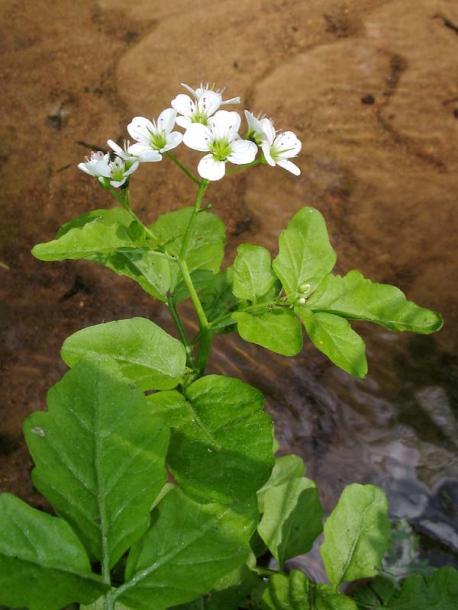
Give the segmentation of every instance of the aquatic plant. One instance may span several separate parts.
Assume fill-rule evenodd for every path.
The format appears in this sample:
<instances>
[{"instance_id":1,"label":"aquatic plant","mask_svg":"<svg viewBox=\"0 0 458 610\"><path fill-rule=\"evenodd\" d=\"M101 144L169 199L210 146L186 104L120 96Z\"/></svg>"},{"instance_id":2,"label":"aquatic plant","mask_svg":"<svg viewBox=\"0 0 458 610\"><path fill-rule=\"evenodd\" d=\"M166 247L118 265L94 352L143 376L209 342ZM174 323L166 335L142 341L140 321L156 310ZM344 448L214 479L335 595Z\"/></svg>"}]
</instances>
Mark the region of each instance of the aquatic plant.
<instances>
[{"instance_id":1,"label":"aquatic plant","mask_svg":"<svg viewBox=\"0 0 458 610\"><path fill-rule=\"evenodd\" d=\"M221 268L225 255L225 226L205 202L206 188L229 174L256 165L276 166L297 175L301 172L293 161L302 147L294 132L277 133L271 120L246 111L247 129L244 138L240 134L241 116L220 107L240 102L239 97L224 101L221 92L203 85L195 90L185 85L189 94L179 94L155 121L136 116L127 128L134 144L107 142L115 154L97 150L79 166L116 200L116 208L90 211L63 225L54 240L37 245L32 253L42 261L82 259L96 262L138 283L150 295L163 303L177 327L177 339L149 319L133 318L88 327L66 338L61 354L70 371L48 392L48 412L34 412L25 422L24 431L34 463L33 483L54 507L57 517L40 511L9 494L0 495L0 603L37 610L57 610L74 601L86 609L160 610L178 606L183 609L281 609L452 608L458 585L458 573L448 568L399 580L383 576L383 559L391 540L385 493L373 485L348 485L323 527L323 512L315 483L305 476L304 462L296 455L277 456L273 422L263 408L263 394L236 378L205 374L214 335L236 331L246 341L291 358L302 350L304 333L323 354L348 373L362 378L368 373L364 342L351 326L352 319L373 322L394 331L435 332L442 326L441 315L410 302L397 287L372 282L354 270L342 276L332 273L337 257L330 243L322 214L308 206L299 211L280 235L278 253L273 260L267 248L242 244L232 265ZM130 183L144 162L174 162L197 191L194 205L163 214L150 226L143 223L130 203ZM309 551L324 530L320 550L329 583L315 583L299 570L288 571L287 560ZM171 153L181 144L202 153L195 174ZM198 332L191 337L178 304L190 299L198 321ZM342 583L375 577L373 587L360 588L352 597L342 592ZM265 565L266 552L275 560Z\"/></svg>"}]
</instances>

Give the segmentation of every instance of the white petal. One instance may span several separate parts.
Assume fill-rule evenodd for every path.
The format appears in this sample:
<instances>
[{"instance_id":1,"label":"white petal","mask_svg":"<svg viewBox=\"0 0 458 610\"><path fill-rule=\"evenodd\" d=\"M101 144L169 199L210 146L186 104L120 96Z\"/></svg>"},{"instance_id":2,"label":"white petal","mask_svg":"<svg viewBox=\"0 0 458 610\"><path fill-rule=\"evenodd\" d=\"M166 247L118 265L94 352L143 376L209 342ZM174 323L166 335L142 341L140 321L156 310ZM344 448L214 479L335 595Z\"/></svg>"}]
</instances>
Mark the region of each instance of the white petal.
<instances>
[{"instance_id":1,"label":"white petal","mask_svg":"<svg viewBox=\"0 0 458 610\"><path fill-rule=\"evenodd\" d=\"M186 117L182 116L177 116L176 119L176 124L181 127L185 129L187 129L192 123L190 119Z\"/></svg>"},{"instance_id":2,"label":"white petal","mask_svg":"<svg viewBox=\"0 0 458 610\"><path fill-rule=\"evenodd\" d=\"M139 161L137 159L128 170L124 172L124 175L127 176L131 174L137 169L139 165Z\"/></svg>"},{"instance_id":3,"label":"white petal","mask_svg":"<svg viewBox=\"0 0 458 610\"><path fill-rule=\"evenodd\" d=\"M116 188L121 186L125 183L127 178L125 176L121 181L117 181L111 180L110 182L111 186L115 187Z\"/></svg>"},{"instance_id":4,"label":"white petal","mask_svg":"<svg viewBox=\"0 0 458 610\"><path fill-rule=\"evenodd\" d=\"M242 164L251 163L255 159L258 149L257 145L253 142L246 140L237 140L232 143L231 148L231 153L228 157L228 161L232 163L240 165Z\"/></svg>"},{"instance_id":5,"label":"white petal","mask_svg":"<svg viewBox=\"0 0 458 610\"><path fill-rule=\"evenodd\" d=\"M177 112L184 116L188 118L192 115L196 106L195 102L186 94L179 94L173 101L172 99L171 105Z\"/></svg>"},{"instance_id":6,"label":"white petal","mask_svg":"<svg viewBox=\"0 0 458 610\"><path fill-rule=\"evenodd\" d=\"M210 119L210 124L215 139L221 140L226 139L230 142L238 137L237 133L241 122L241 117L237 112L220 110Z\"/></svg>"},{"instance_id":7,"label":"white petal","mask_svg":"<svg viewBox=\"0 0 458 610\"><path fill-rule=\"evenodd\" d=\"M270 146L268 141L266 141L262 143L261 147L264 154L264 156L267 162L270 166L275 166L276 164L270 153L270 150L271 146Z\"/></svg>"},{"instance_id":8,"label":"white petal","mask_svg":"<svg viewBox=\"0 0 458 610\"><path fill-rule=\"evenodd\" d=\"M112 140L111 139L107 140L107 142L108 144L118 156L123 157L124 153L124 150L116 143Z\"/></svg>"},{"instance_id":9,"label":"white petal","mask_svg":"<svg viewBox=\"0 0 458 610\"><path fill-rule=\"evenodd\" d=\"M267 142L268 142L271 146L275 138L275 130L273 124L271 120L267 118L263 118L260 122L261 131L265 136Z\"/></svg>"},{"instance_id":10,"label":"white petal","mask_svg":"<svg viewBox=\"0 0 458 610\"><path fill-rule=\"evenodd\" d=\"M209 150L209 146L212 141L213 137L212 133L209 128L200 123L192 123L185 132L183 139L185 145L193 149L204 152Z\"/></svg>"},{"instance_id":11,"label":"white petal","mask_svg":"<svg viewBox=\"0 0 458 610\"><path fill-rule=\"evenodd\" d=\"M193 96L197 98L198 97L198 93L199 89L197 90L198 91L194 90L186 84L185 83L181 83L181 85L187 89ZM183 93L182 95L184 95Z\"/></svg>"},{"instance_id":12,"label":"white petal","mask_svg":"<svg viewBox=\"0 0 458 610\"><path fill-rule=\"evenodd\" d=\"M175 124L176 114L177 114L176 110L172 108L169 108L161 112L157 121L157 126L159 131L163 131L167 134L171 132Z\"/></svg>"},{"instance_id":13,"label":"white petal","mask_svg":"<svg viewBox=\"0 0 458 610\"><path fill-rule=\"evenodd\" d=\"M94 168L95 174L96 175L106 177L111 177L112 173L112 171L108 163L104 160L96 163Z\"/></svg>"},{"instance_id":14,"label":"white petal","mask_svg":"<svg viewBox=\"0 0 458 610\"><path fill-rule=\"evenodd\" d=\"M275 150L275 154L280 155L280 158L288 158L297 156L301 149L302 145L296 135L292 131L288 131L278 135L275 139L273 146Z\"/></svg>"},{"instance_id":15,"label":"white petal","mask_svg":"<svg viewBox=\"0 0 458 610\"><path fill-rule=\"evenodd\" d=\"M288 160L281 160L277 162L277 165L297 176L299 176L301 172L300 168L290 161Z\"/></svg>"},{"instance_id":16,"label":"white petal","mask_svg":"<svg viewBox=\"0 0 458 610\"><path fill-rule=\"evenodd\" d=\"M221 104L223 105L228 104L241 103L241 98L237 96L237 97L232 98L228 100L222 102Z\"/></svg>"},{"instance_id":17,"label":"white petal","mask_svg":"<svg viewBox=\"0 0 458 610\"><path fill-rule=\"evenodd\" d=\"M198 168L198 172L201 177L211 181L216 181L224 177L225 173L225 163L222 161L218 161L214 159L213 155L209 154L203 157L199 163Z\"/></svg>"},{"instance_id":18,"label":"white petal","mask_svg":"<svg viewBox=\"0 0 458 610\"><path fill-rule=\"evenodd\" d=\"M135 117L127 127L127 131L128 131L132 138L138 142L144 142L146 143L150 141L150 132L155 130L153 125L151 121L143 117Z\"/></svg>"},{"instance_id":19,"label":"white petal","mask_svg":"<svg viewBox=\"0 0 458 610\"><path fill-rule=\"evenodd\" d=\"M158 151L154 150L149 146L144 144L139 143L130 146L128 150L129 153L137 157L139 161L144 162L153 162L162 160L162 155Z\"/></svg>"},{"instance_id":20,"label":"white petal","mask_svg":"<svg viewBox=\"0 0 458 610\"><path fill-rule=\"evenodd\" d=\"M84 172L92 176L94 176L93 167L87 165L86 163L82 162L80 163L79 163L77 167Z\"/></svg>"},{"instance_id":21,"label":"white petal","mask_svg":"<svg viewBox=\"0 0 458 610\"><path fill-rule=\"evenodd\" d=\"M172 132L168 134L167 138L167 142L166 146L163 147L160 152L164 152L172 149L178 146L183 140L183 134L182 134L178 132Z\"/></svg>"},{"instance_id":22,"label":"white petal","mask_svg":"<svg viewBox=\"0 0 458 610\"><path fill-rule=\"evenodd\" d=\"M210 90L205 90L199 97L197 104L200 111L207 117L211 116L217 111L220 106L222 102L222 98L220 94L214 91Z\"/></svg>"}]
</instances>

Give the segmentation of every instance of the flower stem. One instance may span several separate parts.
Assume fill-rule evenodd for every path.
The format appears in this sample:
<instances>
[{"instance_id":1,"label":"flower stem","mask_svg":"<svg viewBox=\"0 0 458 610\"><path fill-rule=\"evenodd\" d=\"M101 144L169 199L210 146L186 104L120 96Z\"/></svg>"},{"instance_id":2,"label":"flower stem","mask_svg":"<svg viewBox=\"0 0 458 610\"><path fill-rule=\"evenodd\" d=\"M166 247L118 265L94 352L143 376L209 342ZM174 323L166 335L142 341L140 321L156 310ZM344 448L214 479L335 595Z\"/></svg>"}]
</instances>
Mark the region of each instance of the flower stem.
<instances>
[{"instance_id":1,"label":"flower stem","mask_svg":"<svg viewBox=\"0 0 458 610\"><path fill-rule=\"evenodd\" d=\"M200 186L201 185L201 181L190 172L174 155L167 151L167 152L163 153L174 162L190 179Z\"/></svg>"},{"instance_id":2,"label":"flower stem","mask_svg":"<svg viewBox=\"0 0 458 610\"><path fill-rule=\"evenodd\" d=\"M196 366L193 353L193 349L189 341L180 317L176 308L176 305L172 295L170 295L166 305L176 326L182 342L185 348L187 357L187 363L190 368L195 369Z\"/></svg>"},{"instance_id":3,"label":"flower stem","mask_svg":"<svg viewBox=\"0 0 458 610\"><path fill-rule=\"evenodd\" d=\"M239 171L253 166L259 164L263 162L261 158L258 158L253 161L247 164L238 166L226 171L226 175L230 175L235 173Z\"/></svg>"}]
</instances>

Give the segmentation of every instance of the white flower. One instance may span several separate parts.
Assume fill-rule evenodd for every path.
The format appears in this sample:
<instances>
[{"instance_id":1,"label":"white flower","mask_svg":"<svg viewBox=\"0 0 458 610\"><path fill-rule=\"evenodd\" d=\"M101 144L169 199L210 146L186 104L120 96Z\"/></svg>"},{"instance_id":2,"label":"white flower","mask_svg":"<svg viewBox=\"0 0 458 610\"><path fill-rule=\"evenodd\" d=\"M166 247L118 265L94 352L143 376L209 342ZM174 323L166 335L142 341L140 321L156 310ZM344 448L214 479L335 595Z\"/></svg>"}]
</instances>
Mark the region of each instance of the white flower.
<instances>
[{"instance_id":1,"label":"white flower","mask_svg":"<svg viewBox=\"0 0 458 610\"><path fill-rule=\"evenodd\" d=\"M180 144L183 138L182 134L172 130L174 126L176 117L176 111L172 108L168 108L161 113L157 121L151 121L143 117L135 117L127 127L128 132L137 143L130 146L127 152L131 155L137 157L139 161L162 161L162 153L174 148Z\"/></svg>"},{"instance_id":2,"label":"white flower","mask_svg":"<svg viewBox=\"0 0 458 610\"><path fill-rule=\"evenodd\" d=\"M234 103L240 103L240 98L238 97L223 101L222 96L222 91L209 89L209 85L204 86L202 83L199 89L194 90L187 85L183 83L182 84L191 94L196 99L194 100L186 94L179 94L171 103L172 107L181 115L176 118L177 124L186 129L193 123L201 123L207 126L209 118L223 105Z\"/></svg>"},{"instance_id":3,"label":"white flower","mask_svg":"<svg viewBox=\"0 0 458 610\"><path fill-rule=\"evenodd\" d=\"M282 132L277 135L273 126L272 122L265 118L261 122L263 131L265 135L261 147L265 158L268 164L272 166L278 165L297 176L300 175L300 168L293 163L289 159L297 156L301 149L302 144L294 133L290 131Z\"/></svg>"},{"instance_id":4,"label":"white flower","mask_svg":"<svg viewBox=\"0 0 458 610\"><path fill-rule=\"evenodd\" d=\"M130 175L137 169L140 161L136 160L132 163L128 161L125 161L119 157L116 157L116 159L110 163L111 174L109 182L114 188L120 187L124 184Z\"/></svg>"},{"instance_id":5,"label":"white flower","mask_svg":"<svg viewBox=\"0 0 458 610\"><path fill-rule=\"evenodd\" d=\"M78 168L90 175L98 178L101 177L111 177L111 170L109 166L110 161L110 157L109 153L104 154L102 151L93 151L90 157L85 157L85 162L79 163Z\"/></svg>"},{"instance_id":6,"label":"white flower","mask_svg":"<svg viewBox=\"0 0 458 610\"><path fill-rule=\"evenodd\" d=\"M133 163L139 159L134 155L129 152L130 142L128 141L124 141L124 145L122 149L117 143L112 140L108 140L107 142L117 156L127 162Z\"/></svg>"},{"instance_id":7,"label":"white flower","mask_svg":"<svg viewBox=\"0 0 458 610\"><path fill-rule=\"evenodd\" d=\"M90 175L96 177L101 184L107 189L110 185L117 188L123 185L127 179L137 168L139 164L138 159L133 162L129 161L125 161L118 156L114 161L110 161L110 157L109 153L104 154L102 151L97 152L92 152L90 158L86 158L86 162L78 164L78 168Z\"/></svg>"},{"instance_id":8,"label":"white flower","mask_svg":"<svg viewBox=\"0 0 458 610\"><path fill-rule=\"evenodd\" d=\"M246 110L244 110L245 115L248 125L248 130L245 138L254 141L257 145L261 146L263 142L267 139L267 135L266 131L273 127L272 121L268 119L263 115L259 115L256 118L253 114Z\"/></svg>"},{"instance_id":9,"label":"white flower","mask_svg":"<svg viewBox=\"0 0 458 610\"><path fill-rule=\"evenodd\" d=\"M198 166L198 171L201 177L213 181L221 179L225 174L225 165L227 161L240 165L252 162L255 158L257 151L256 143L241 139L237 132L241 121L240 116L235 112L222 111L217 112L210 120L208 126L198 123L191 123L184 135L184 142L189 148L208 153L201 160Z\"/></svg>"}]
</instances>

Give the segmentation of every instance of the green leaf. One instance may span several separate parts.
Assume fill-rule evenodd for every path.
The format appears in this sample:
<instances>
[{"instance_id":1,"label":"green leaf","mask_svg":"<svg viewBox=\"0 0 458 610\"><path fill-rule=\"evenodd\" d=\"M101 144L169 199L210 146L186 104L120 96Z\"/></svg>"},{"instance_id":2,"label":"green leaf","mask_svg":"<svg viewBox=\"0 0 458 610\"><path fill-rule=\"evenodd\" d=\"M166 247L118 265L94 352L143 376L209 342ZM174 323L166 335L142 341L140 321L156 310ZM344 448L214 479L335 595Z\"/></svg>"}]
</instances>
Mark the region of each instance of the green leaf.
<instances>
[{"instance_id":1,"label":"green leaf","mask_svg":"<svg viewBox=\"0 0 458 610\"><path fill-rule=\"evenodd\" d=\"M273 269L280 280L288 296L294 297L298 292L303 292L299 288L306 283L310 285L309 291L313 292L323 279L333 268L337 257L330 244L324 219L318 211L310 207L305 207L296 214L288 225L287 229L281 233L279 241L279 254L273 262Z\"/></svg>"},{"instance_id":2,"label":"green leaf","mask_svg":"<svg viewBox=\"0 0 458 610\"><path fill-rule=\"evenodd\" d=\"M244 244L237 248L238 253L234 263L233 292L236 297L240 299L255 302L269 291L276 282L277 278L272 269L271 257L269 251L263 247Z\"/></svg>"},{"instance_id":3,"label":"green leaf","mask_svg":"<svg viewBox=\"0 0 458 610\"><path fill-rule=\"evenodd\" d=\"M251 509L246 515L242 509L235 510L216 504L201 504L193 501L177 488L166 495L153 512L151 528L132 549L128 558L126 570L126 584L118 589L118 600L138 610L161 610L196 599L210 590L226 575L244 564L250 552L248 542L255 525Z\"/></svg>"},{"instance_id":4,"label":"green leaf","mask_svg":"<svg viewBox=\"0 0 458 610\"><path fill-rule=\"evenodd\" d=\"M63 359L68 366L72 367L86 356L96 357L106 355L112 357L121 370L126 379L145 391L155 389L171 389L177 386L182 380L186 370L186 355L185 350L181 342L171 336L153 322L143 318L135 318L111 322L89 327L75 333L65 340L61 353Z\"/></svg>"},{"instance_id":5,"label":"green leaf","mask_svg":"<svg viewBox=\"0 0 458 610\"><path fill-rule=\"evenodd\" d=\"M81 543L67 523L61 519L44 513L29 506L20 499L8 494L0 494L0 603L12 607L26 606L31 610L58 610L70 603L76 602L91 603L106 591L108 587L102 583L100 577L92 573L88 557Z\"/></svg>"},{"instance_id":6,"label":"green leaf","mask_svg":"<svg viewBox=\"0 0 458 610\"><path fill-rule=\"evenodd\" d=\"M36 466L32 473L35 486L50 500L59 515L66 519L83 542L93 558L105 561L111 568L122 555L148 528L150 519L150 507L166 480L164 465L169 435L168 427L148 412L144 395L136 387L113 375L113 362L101 356L98 361L85 359L78 363L48 393L48 412L35 412L26 420L24 428L28 445Z\"/></svg>"},{"instance_id":7,"label":"green leaf","mask_svg":"<svg viewBox=\"0 0 458 610\"><path fill-rule=\"evenodd\" d=\"M311 550L314 542L323 529L322 522L323 513L316 486L311 479L303 478L294 478L282 484L273 486L263 493L263 515L258 527L258 532L278 562L282 571L285 561L297 555L304 554Z\"/></svg>"},{"instance_id":8,"label":"green leaf","mask_svg":"<svg viewBox=\"0 0 458 610\"><path fill-rule=\"evenodd\" d=\"M257 493L260 512L264 512L264 497L266 492L273 487L280 486L294 479L301 479L305 474L305 465L301 458L297 455L292 454L281 456L275 460L275 465L269 479L263 487Z\"/></svg>"},{"instance_id":9,"label":"green leaf","mask_svg":"<svg viewBox=\"0 0 458 610\"><path fill-rule=\"evenodd\" d=\"M380 571L382 559L389 545L391 528L387 515L387 501L384 492L378 488L371 485L365 485L353 484L345 488L337 505L326 522L324 529L325 539L321 547L321 553L327 574L332 584L337 587L343 582L375 576Z\"/></svg>"},{"instance_id":10,"label":"green leaf","mask_svg":"<svg viewBox=\"0 0 458 610\"><path fill-rule=\"evenodd\" d=\"M210 270L215 273L219 271L224 256L225 234L225 225L217 216L208 212L202 211L198 213L188 246L186 260L190 272L200 269ZM183 243L183 239L193 212L193 207L187 207L160 216L155 223L151 225L150 229L157 238L158 245L167 253L175 257L179 257Z\"/></svg>"},{"instance_id":11,"label":"green leaf","mask_svg":"<svg viewBox=\"0 0 458 610\"><path fill-rule=\"evenodd\" d=\"M417 610L424 608L430 610L456 610L458 597L458 572L452 568L447 566L441 568L427 578L417 574L409 576L404 583L401 591L392 597L386 607L390 610Z\"/></svg>"},{"instance_id":12,"label":"green leaf","mask_svg":"<svg viewBox=\"0 0 458 610\"><path fill-rule=\"evenodd\" d=\"M57 261L69 259L88 259L103 263L105 259L119 249L137 247L145 241L137 242L131 238L128 232L128 228L132 220L130 216L126 211L119 208L115 208L111 210L96 210L82 215L62 227L57 234L55 239L46 243L38 244L33 248L32 253L36 258L46 261Z\"/></svg>"},{"instance_id":13,"label":"green leaf","mask_svg":"<svg viewBox=\"0 0 458 610\"><path fill-rule=\"evenodd\" d=\"M255 315L247 312L234 312L230 315L237 323L237 328L240 335L245 341L254 343L281 355L290 356L298 355L302 348L302 328L291 311L282 309L270 312L266 312Z\"/></svg>"},{"instance_id":14,"label":"green leaf","mask_svg":"<svg viewBox=\"0 0 458 610\"><path fill-rule=\"evenodd\" d=\"M208 320L212 322L224 316L233 310L238 302L232 291L233 272L233 268L229 267L215 275L206 285L200 293L200 299L204 310ZM231 317L227 317L213 328L221 332L227 330L228 326L231 331L235 323Z\"/></svg>"},{"instance_id":15,"label":"green leaf","mask_svg":"<svg viewBox=\"0 0 458 610\"><path fill-rule=\"evenodd\" d=\"M296 570L292 570L289 575L281 574L276 574L270 579L268 588L264 593L262 600L264 610L357 610L357 606L349 597L340 594L327 585L315 584L307 579L306 575Z\"/></svg>"},{"instance_id":16,"label":"green leaf","mask_svg":"<svg viewBox=\"0 0 458 610\"><path fill-rule=\"evenodd\" d=\"M210 375L197 380L186 389L185 398L177 392L159 392L148 397L152 412L160 414L172 428L171 439L167 462L169 468L186 493L199 500L226 503L237 503L255 495L269 477L274 463L273 452L273 426L271 418L263 411L263 396L258 390L236 379Z\"/></svg>"},{"instance_id":17,"label":"green leaf","mask_svg":"<svg viewBox=\"0 0 458 610\"><path fill-rule=\"evenodd\" d=\"M303 307L295 307L295 312L302 321L309 337L316 347L322 352L335 364L347 372L362 379L366 376L368 368L365 353L365 345L363 340L351 327L347 320L337 315L326 313L314 313Z\"/></svg>"},{"instance_id":18,"label":"green leaf","mask_svg":"<svg viewBox=\"0 0 458 610\"><path fill-rule=\"evenodd\" d=\"M354 270L342 277L329 275L309 299L307 305L311 310L336 314L345 317L373 322L395 331L409 331L425 334L439 330L443 323L441 316L435 312L418 306L414 303L407 300L404 294L397 288L391 285L374 283L362 276L359 272Z\"/></svg>"}]
</instances>

